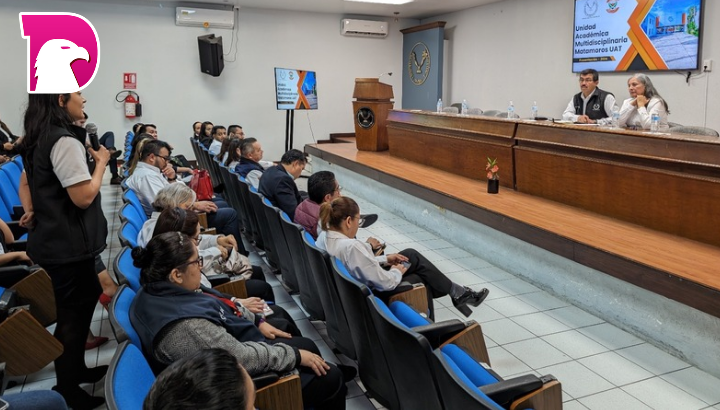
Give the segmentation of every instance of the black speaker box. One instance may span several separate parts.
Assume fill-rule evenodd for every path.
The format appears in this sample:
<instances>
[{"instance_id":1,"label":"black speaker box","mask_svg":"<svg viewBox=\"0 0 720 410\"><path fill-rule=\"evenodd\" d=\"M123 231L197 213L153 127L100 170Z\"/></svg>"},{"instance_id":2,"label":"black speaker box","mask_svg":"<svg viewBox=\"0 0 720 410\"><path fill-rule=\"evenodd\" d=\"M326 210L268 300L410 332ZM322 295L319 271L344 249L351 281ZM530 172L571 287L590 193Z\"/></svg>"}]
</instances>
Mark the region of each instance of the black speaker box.
<instances>
[{"instance_id":1,"label":"black speaker box","mask_svg":"<svg viewBox=\"0 0 720 410\"><path fill-rule=\"evenodd\" d=\"M224 68L223 52L222 37L217 37L213 34L208 34L210 35L199 36L198 41L200 61L201 70L202 72L216 77L220 75Z\"/></svg>"}]
</instances>

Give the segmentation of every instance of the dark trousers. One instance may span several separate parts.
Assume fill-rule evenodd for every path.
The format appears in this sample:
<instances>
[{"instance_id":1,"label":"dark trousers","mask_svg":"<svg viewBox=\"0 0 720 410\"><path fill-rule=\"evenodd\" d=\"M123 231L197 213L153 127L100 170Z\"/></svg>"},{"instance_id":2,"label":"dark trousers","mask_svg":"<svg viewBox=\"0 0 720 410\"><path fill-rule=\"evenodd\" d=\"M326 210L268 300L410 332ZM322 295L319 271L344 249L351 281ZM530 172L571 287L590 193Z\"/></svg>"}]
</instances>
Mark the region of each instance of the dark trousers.
<instances>
[{"instance_id":1,"label":"dark trousers","mask_svg":"<svg viewBox=\"0 0 720 410\"><path fill-rule=\"evenodd\" d=\"M67 391L71 389L77 389L87 369L85 362L85 343L90 326L95 306L102 291L96 271L94 257L82 261L63 264L46 264L42 265L51 278L55 296L57 315L57 322L54 335L63 346L63 352L55 361L55 367L58 388Z\"/></svg>"},{"instance_id":2,"label":"dark trousers","mask_svg":"<svg viewBox=\"0 0 720 410\"><path fill-rule=\"evenodd\" d=\"M217 198L212 198L218 209L215 213L207 213L208 225L217 229L218 234L231 235L235 236L238 246L238 251L247 256L248 252L244 247L239 227L239 222L237 212L232 208L223 199Z\"/></svg>"},{"instance_id":3,"label":"dark trousers","mask_svg":"<svg viewBox=\"0 0 720 410\"><path fill-rule=\"evenodd\" d=\"M104 133L99 140L99 143L104 146L108 149L115 149L115 140L114 133L110 131ZM108 163L112 177L118 177L118 167L117 160L111 157Z\"/></svg>"},{"instance_id":4,"label":"dark trousers","mask_svg":"<svg viewBox=\"0 0 720 410\"><path fill-rule=\"evenodd\" d=\"M430 311L430 317L434 319L434 308L433 299L442 297L450 293L452 286L452 281L420 253L413 249L406 249L398 252L408 258L411 265L403 276L403 280L413 284L417 283L421 283L425 285L427 293L428 306Z\"/></svg>"},{"instance_id":5,"label":"dark trousers","mask_svg":"<svg viewBox=\"0 0 720 410\"><path fill-rule=\"evenodd\" d=\"M318 376L309 368L302 366L299 367L302 388L303 402L305 408L313 408L317 410L340 410L345 409L345 397L347 393L347 388L344 383L342 373L333 363L328 363L330 367L325 376ZM321 355L317 345L311 340L304 337L294 337L290 339L277 338L268 343L283 343L299 349L306 350Z\"/></svg>"}]
</instances>

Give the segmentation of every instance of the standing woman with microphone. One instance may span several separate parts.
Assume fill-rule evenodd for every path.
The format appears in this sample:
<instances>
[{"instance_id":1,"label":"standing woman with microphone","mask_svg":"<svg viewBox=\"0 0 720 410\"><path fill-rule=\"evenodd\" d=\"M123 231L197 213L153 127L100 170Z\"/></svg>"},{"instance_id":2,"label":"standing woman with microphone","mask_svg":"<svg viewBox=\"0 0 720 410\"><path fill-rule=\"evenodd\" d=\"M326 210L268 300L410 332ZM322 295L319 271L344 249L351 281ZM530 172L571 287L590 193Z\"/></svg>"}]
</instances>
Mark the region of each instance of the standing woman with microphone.
<instances>
[{"instance_id":1,"label":"standing woman with microphone","mask_svg":"<svg viewBox=\"0 0 720 410\"><path fill-rule=\"evenodd\" d=\"M20 222L29 227L27 254L47 271L52 280L57 309L57 323L54 335L63 345L63 352L55 361L57 384L53 389L59 392L73 410L92 409L104 404L104 398L91 396L80 387L80 383L95 383L104 377L108 366L87 369L84 357L85 340L88 333L95 306L102 291L95 269L95 259L106 247L107 223L101 208L100 189L104 172L110 156L108 150L101 145L97 151L85 147L86 131L72 123L84 118L84 99L80 92L66 94L30 94L24 121L25 135L18 147L23 157L26 174L21 183L21 197L29 198L31 202L24 201L25 213Z\"/></svg>"}]
</instances>

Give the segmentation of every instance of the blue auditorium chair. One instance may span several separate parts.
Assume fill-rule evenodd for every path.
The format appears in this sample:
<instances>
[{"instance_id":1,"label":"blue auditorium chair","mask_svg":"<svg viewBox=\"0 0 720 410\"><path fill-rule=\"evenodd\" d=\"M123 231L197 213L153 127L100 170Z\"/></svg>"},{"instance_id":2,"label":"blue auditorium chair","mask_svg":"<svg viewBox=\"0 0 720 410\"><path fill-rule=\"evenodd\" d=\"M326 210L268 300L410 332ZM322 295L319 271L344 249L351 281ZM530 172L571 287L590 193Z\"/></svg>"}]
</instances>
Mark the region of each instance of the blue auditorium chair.
<instances>
[{"instance_id":1,"label":"blue auditorium chair","mask_svg":"<svg viewBox=\"0 0 720 410\"><path fill-rule=\"evenodd\" d=\"M155 380L155 375L140 349L127 340L119 345L111 361L106 378L104 389L106 397L107 408L111 410L142 410L143 402L152 387Z\"/></svg>"},{"instance_id":2,"label":"blue auditorium chair","mask_svg":"<svg viewBox=\"0 0 720 410\"><path fill-rule=\"evenodd\" d=\"M143 224L146 219L147 221L147 216L141 202L137 196L137 195L132 189L128 189L128 190L124 192L122 198L123 198L123 202L132 204L136 209L138 213L143 217Z\"/></svg>"},{"instance_id":3,"label":"blue auditorium chair","mask_svg":"<svg viewBox=\"0 0 720 410\"><path fill-rule=\"evenodd\" d=\"M132 248L137 247L137 239L140 230L135 227L130 221L122 222L121 228L118 232L119 239L122 246L128 246Z\"/></svg>"},{"instance_id":4,"label":"blue auditorium chair","mask_svg":"<svg viewBox=\"0 0 720 410\"><path fill-rule=\"evenodd\" d=\"M110 323L118 343L128 340L139 349L142 350L142 346L138 335L131 323L129 313L131 304L136 294L131 288L124 284L118 289L111 302L109 310L109 317Z\"/></svg>"},{"instance_id":5,"label":"blue auditorium chair","mask_svg":"<svg viewBox=\"0 0 720 410\"><path fill-rule=\"evenodd\" d=\"M122 222L128 222L134 226L138 231L138 232L142 230L144 223L147 219L144 214L139 214L136 207L129 203L125 203L121 208L119 216Z\"/></svg>"},{"instance_id":6,"label":"blue auditorium chair","mask_svg":"<svg viewBox=\"0 0 720 410\"><path fill-rule=\"evenodd\" d=\"M118 278L119 283L128 285L134 292L138 292L141 286L140 283L140 269L134 266L131 254L131 248L126 246L118 253L114 261L113 269Z\"/></svg>"}]
</instances>

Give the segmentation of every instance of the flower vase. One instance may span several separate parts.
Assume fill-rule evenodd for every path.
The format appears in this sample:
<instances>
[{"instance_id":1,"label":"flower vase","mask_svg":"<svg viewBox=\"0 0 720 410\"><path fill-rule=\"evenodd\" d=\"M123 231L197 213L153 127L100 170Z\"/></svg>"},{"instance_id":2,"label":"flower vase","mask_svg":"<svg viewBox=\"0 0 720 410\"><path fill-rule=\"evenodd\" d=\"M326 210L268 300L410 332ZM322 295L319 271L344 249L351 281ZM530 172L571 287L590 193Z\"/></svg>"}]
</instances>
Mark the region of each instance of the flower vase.
<instances>
[{"instance_id":1,"label":"flower vase","mask_svg":"<svg viewBox=\"0 0 720 410\"><path fill-rule=\"evenodd\" d=\"M488 179L487 193L491 194L497 194L499 191L499 179Z\"/></svg>"}]
</instances>

